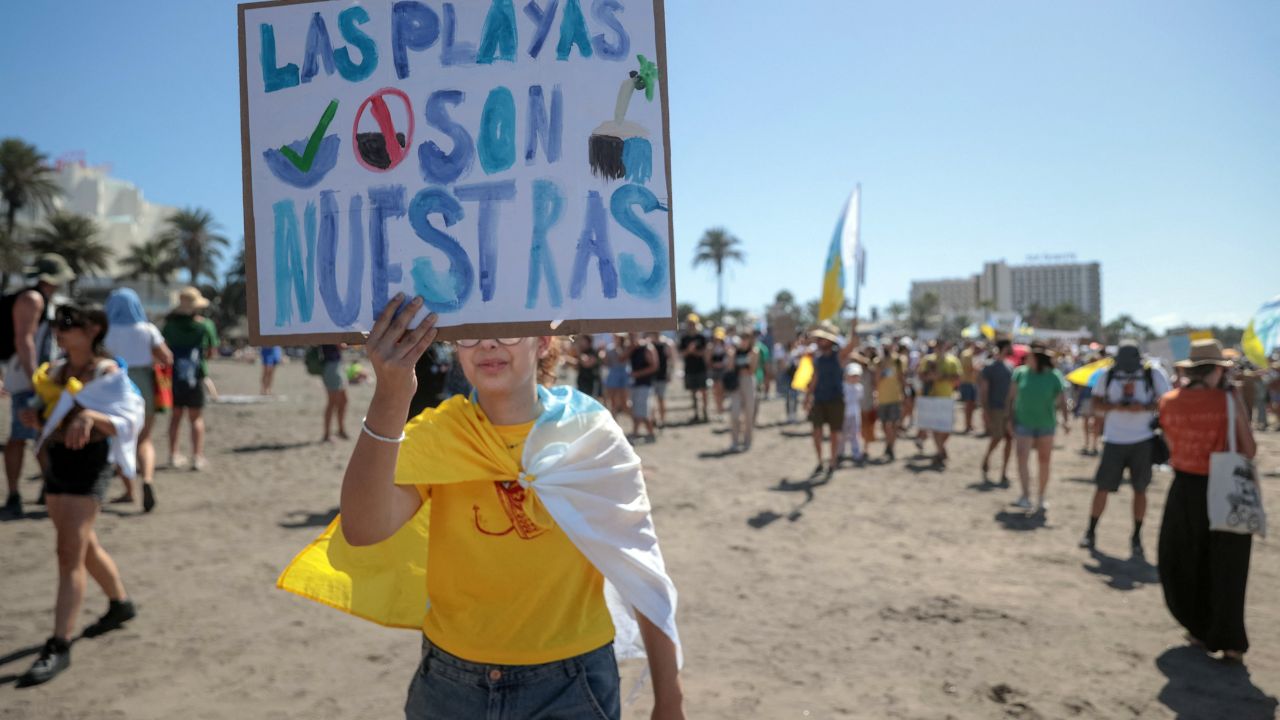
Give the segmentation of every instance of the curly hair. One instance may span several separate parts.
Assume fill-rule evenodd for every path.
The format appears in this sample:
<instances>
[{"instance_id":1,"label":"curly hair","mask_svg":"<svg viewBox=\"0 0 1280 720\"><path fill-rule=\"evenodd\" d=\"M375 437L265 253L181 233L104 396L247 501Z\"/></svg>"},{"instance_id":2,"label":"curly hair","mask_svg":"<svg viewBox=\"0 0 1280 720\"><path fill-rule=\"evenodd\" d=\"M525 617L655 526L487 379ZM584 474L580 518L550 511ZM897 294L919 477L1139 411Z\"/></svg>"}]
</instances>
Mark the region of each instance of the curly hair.
<instances>
[{"instance_id":1,"label":"curly hair","mask_svg":"<svg viewBox=\"0 0 1280 720\"><path fill-rule=\"evenodd\" d=\"M554 384L558 377L558 370L562 360L561 337L553 336L545 354L538 358L538 383L548 387Z\"/></svg>"}]
</instances>

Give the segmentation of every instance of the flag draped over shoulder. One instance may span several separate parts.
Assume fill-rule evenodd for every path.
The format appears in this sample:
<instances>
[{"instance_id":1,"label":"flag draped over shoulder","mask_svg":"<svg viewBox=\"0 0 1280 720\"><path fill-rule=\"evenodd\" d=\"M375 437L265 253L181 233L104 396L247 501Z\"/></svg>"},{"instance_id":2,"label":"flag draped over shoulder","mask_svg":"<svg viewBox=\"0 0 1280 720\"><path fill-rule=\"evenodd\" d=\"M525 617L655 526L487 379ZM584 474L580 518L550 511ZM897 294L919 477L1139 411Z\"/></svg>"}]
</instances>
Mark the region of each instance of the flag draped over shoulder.
<instances>
[{"instance_id":1,"label":"flag draped over shoulder","mask_svg":"<svg viewBox=\"0 0 1280 720\"><path fill-rule=\"evenodd\" d=\"M639 459L611 415L593 399L569 387L538 388L543 410L526 440L520 468L510 456L502 440L476 404L459 395L413 419L406 428L406 441L401 453L412 453L414 466L437 469L430 477L397 477L398 484L439 484L478 481L514 480L533 491L571 541L605 578L605 597L616 629L615 650L620 659L645 657L635 613L640 612L672 639L683 662L675 619L677 595L658 546ZM276 583L280 588L385 626L421 629L427 608L427 545L430 535L430 503L426 501L412 519L386 541L363 547L351 546L342 535L340 516L288 565Z\"/></svg>"},{"instance_id":2,"label":"flag draped over shoulder","mask_svg":"<svg viewBox=\"0 0 1280 720\"><path fill-rule=\"evenodd\" d=\"M83 384L71 377L65 386L58 384L49 374L49 364L45 363L38 368L32 379L35 392L46 404L47 415L39 441L41 446L76 406L106 415L116 431L110 442L110 459L128 479L135 479L137 472L136 459L138 437L144 424L145 410L143 398L121 365L121 369Z\"/></svg>"},{"instance_id":3,"label":"flag draped over shoulder","mask_svg":"<svg viewBox=\"0 0 1280 720\"><path fill-rule=\"evenodd\" d=\"M859 241L859 216L860 188L856 188L845 205L833 235L826 260L823 279L823 288L817 320L823 321L835 319L844 304L847 273L851 276L855 289L865 282L864 272L865 256Z\"/></svg>"}]
</instances>

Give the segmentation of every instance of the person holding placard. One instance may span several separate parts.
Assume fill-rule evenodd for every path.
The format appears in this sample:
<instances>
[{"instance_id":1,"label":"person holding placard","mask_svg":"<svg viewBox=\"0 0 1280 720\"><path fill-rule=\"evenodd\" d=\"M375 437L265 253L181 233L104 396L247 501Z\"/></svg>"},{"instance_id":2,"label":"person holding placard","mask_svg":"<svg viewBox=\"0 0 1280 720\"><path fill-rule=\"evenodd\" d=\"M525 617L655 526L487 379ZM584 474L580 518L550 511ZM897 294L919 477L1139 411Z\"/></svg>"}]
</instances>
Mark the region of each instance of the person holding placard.
<instances>
[{"instance_id":1,"label":"person holding placard","mask_svg":"<svg viewBox=\"0 0 1280 720\"><path fill-rule=\"evenodd\" d=\"M1047 509L1045 495L1049 481L1053 443L1057 425L1054 413L1056 408L1061 416L1064 433L1070 433L1069 412L1064 393L1064 378L1054 367L1053 353L1043 344L1038 342L1032 344L1027 364L1013 370L1009 398L1005 405L1013 411L1009 421L1009 432L1015 437L1021 494L1014 505L1024 510L1032 510L1029 492L1030 478L1029 457L1034 446L1038 459L1038 499L1034 507L1037 514L1043 514Z\"/></svg>"},{"instance_id":2,"label":"person holding placard","mask_svg":"<svg viewBox=\"0 0 1280 720\"><path fill-rule=\"evenodd\" d=\"M1197 340L1192 343L1189 359L1177 363L1190 383L1164 395L1159 402L1159 417L1170 451L1170 464L1176 473L1168 494L1158 542L1158 567L1166 604L1174 618L1186 629L1188 641L1208 652L1221 652L1225 660L1239 662L1250 647L1244 625L1245 600L1251 550L1251 535L1210 530L1208 494L1211 455L1229 449L1229 432L1234 434L1236 452L1251 460L1258 450L1241 401L1226 385L1226 370L1230 364L1217 340ZM1234 423L1229 423L1228 403L1235 406Z\"/></svg>"},{"instance_id":3,"label":"person holding placard","mask_svg":"<svg viewBox=\"0 0 1280 720\"><path fill-rule=\"evenodd\" d=\"M948 457L946 445L950 432L938 429L942 427L951 428L953 424L954 406L954 396L956 385L962 378L962 364L949 350L947 341L938 341L934 348L934 352L923 358L920 367L922 380L925 384L925 394L940 407L945 403L947 417L939 421L930 431L937 451L934 460L935 466L944 467ZM920 432L922 436L926 428L921 427Z\"/></svg>"},{"instance_id":4,"label":"person holding placard","mask_svg":"<svg viewBox=\"0 0 1280 720\"><path fill-rule=\"evenodd\" d=\"M400 294L385 307L368 335L367 350L378 382L344 477L338 518L282 574L278 586L381 624L421 630L424 654L407 693L405 718L484 718L499 706L503 717L620 718L620 682L615 657L647 657L655 698L653 718L683 720L679 641L675 623L676 593L658 547L639 459L610 413L592 399L568 387L545 387L555 379L555 343L551 337L456 340L457 359L474 388L472 397L457 396L402 424L414 386L413 364L436 336L432 314L411 330L410 321L424 306L418 297L401 309Z\"/></svg>"}]
</instances>

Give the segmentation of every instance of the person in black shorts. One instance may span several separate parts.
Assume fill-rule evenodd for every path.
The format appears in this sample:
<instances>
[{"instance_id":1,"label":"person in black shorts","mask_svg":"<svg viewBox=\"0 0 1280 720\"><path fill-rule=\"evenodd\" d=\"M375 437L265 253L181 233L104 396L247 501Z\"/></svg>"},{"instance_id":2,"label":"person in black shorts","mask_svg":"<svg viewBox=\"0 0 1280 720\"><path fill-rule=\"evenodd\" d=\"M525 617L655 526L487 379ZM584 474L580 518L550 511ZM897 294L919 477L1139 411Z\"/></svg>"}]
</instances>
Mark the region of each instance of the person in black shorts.
<instances>
[{"instance_id":1,"label":"person in black shorts","mask_svg":"<svg viewBox=\"0 0 1280 720\"><path fill-rule=\"evenodd\" d=\"M698 316L691 313L686 317L684 334L680 336L678 350L684 364L684 387L691 393L693 408L693 422L709 422L707 384L708 376L707 353L708 343ZM699 396L701 400L702 413L699 417Z\"/></svg>"},{"instance_id":2,"label":"person in black shorts","mask_svg":"<svg viewBox=\"0 0 1280 720\"><path fill-rule=\"evenodd\" d=\"M66 357L36 372L37 397L43 400L22 410L21 421L30 428L42 428L45 407L56 414L63 387L73 379L84 385L71 409L49 417L50 427L42 435L42 446L47 452L49 467L46 483L46 504L57 535L58 586L56 598L54 631L30 669L17 680L20 687L45 683L70 666L70 641L83 600L87 577L93 577L110 600L108 612L82 632L85 637L95 637L120 626L136 616L136 609L126 592L115 563L99 543L93 526L113 477L115 464L132 469L137 437L144 419L143 401L140 394L130 403L131 384L103 345L109 321L102 310L61 306L54 317L54 333ZM113 436L119 447L112 448Z\"/></svg>"}]
</instances>

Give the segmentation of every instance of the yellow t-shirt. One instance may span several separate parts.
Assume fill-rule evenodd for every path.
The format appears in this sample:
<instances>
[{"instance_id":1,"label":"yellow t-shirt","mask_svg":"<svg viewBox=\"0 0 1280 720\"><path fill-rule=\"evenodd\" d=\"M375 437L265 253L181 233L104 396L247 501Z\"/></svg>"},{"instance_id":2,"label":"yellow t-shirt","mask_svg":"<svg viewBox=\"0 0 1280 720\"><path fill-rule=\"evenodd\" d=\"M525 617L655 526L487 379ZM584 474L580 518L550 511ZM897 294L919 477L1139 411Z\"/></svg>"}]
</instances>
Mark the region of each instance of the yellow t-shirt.
<instances>
[{"instance_id":1,"label":"yellow t-shirt","mask_svg":"<svg viewBox=\"0 0 1280 720\"><path fill-rule=\"evenodd\" d=\"M935 375L929 395L931 397L951 398L955 391L955 386L961 375L961 364L953 354L945 354L939 359L937 355L931 354L923 358L922 365L933 370Z\"/></svg>"},{"instance_id":2,"label":"yellow t-shirt","mask_svg":"<svg viewBox=\"0 0 1280 720\"><path fill-rule=\"evenodd\" d=\"M902 363L896 359L879 361L876 366L879 376L877 384L877 404L882 405L889 405L903 402L902 383Z\"/></svg>"},{"instance_id":3,"label":"yellow t-shirt","mask_svg":"<svg viewBox=\"0 0 1280 720\"><path fill-rule=\"evenodd\" d=\"M416 486L422 496L431 500L428 558L428 607L423 630L431 642L449 653L472 662L505 665L529 665L561 660L599 648L614 640L615 630L603 596L603 577L556 524L535 494L514 483L485 482ZM518 463L532 423L515 426L495 426Z\"/></svg>"}]
</instances>

